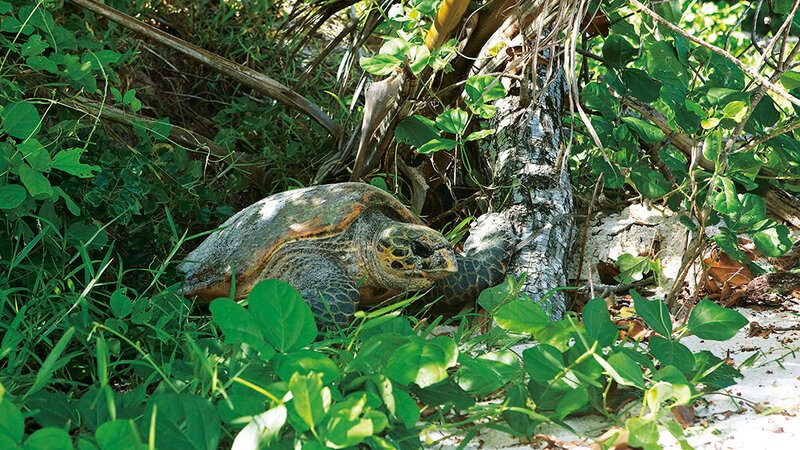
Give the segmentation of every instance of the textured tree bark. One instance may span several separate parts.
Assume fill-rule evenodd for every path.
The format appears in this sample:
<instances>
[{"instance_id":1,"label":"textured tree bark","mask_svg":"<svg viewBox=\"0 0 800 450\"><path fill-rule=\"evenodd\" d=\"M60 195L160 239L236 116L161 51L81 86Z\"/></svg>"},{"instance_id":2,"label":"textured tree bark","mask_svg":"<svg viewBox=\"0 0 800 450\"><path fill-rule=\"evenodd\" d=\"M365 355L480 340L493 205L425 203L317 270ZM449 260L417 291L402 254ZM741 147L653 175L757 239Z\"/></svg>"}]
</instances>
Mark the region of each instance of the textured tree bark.
<instances>
[{"instance_id":1,"label":"textured tree bark","mask_svg":"<svg viewBox=\"0 0 800 450\"><path fill-rule=\"evenodd\" d=\"M567 285L566 272L567 256L574 232L573 205L571 185L563 149L567 145L563 142L562 118L562 99L566 88L564 78L559 76L548 85L538 105L520 106L518 97L510 96L497 102L495 121L496 132L492 141L489 161L494 161L494 184L497 188L492 199L493 207L514 224L515 230L520 239L519 249L506 272L516 276L527 275L521 290L535 301L539 301L554 288ZM553 319L561 319L568 308L566 292L562 290L553 292L544 306Z\"/></svg>"}]
</instances>

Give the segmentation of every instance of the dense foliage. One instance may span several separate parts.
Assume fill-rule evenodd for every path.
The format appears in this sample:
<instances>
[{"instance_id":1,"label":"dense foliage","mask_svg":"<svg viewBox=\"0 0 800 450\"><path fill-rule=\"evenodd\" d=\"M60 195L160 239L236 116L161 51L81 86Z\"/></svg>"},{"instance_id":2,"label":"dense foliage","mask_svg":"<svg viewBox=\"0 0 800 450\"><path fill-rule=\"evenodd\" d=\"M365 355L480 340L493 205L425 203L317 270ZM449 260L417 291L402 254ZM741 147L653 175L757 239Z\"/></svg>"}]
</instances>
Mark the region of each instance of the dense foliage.
<instances>
[{"instance_id":1,"label":"dense foliage","mask_svg":"<svg viewBox=\"0 0 800 450\"><path fill-rule=\"evenodd\" d=\"M477 334L476 314L427 320L399 314L414 299L360 314L351 328L321 332L304 302L291 287L272 280L261 283L243 305L222 298L204 309L179 295L180 279L173 264L203 235L242 206L269 193L309 183L332 145L321 126L208 70L161 51L109 21L60 0L0 0L0 359L0 445L4 448L201 448L265 446L415 448L432 441L433 430L458 431L470 438L486 423L525 439L544 421L566 426L569 415L591 412L628 427L631 445L654 447L663 426L682 441L684 431L671 419L670 408L689 404L705 392L731 385L740 373L709 352L693 353L679 341L684 335L724 341L747 323L741 315L704 299L695 306L685 325L674 326L665 305L632 294L636 313L658 334L647 343L621 340L602 299L591 300L582 311L555 322L517 290L516 279L484 292L478 302L500 325ZM796 193L800 147L792 130L771 135L792 125L798 108L783 98L753 94L749 79L738 65L618 2L603 2L611 33L587 38L582 84L581 99L592 127L577 122L571 162L578 191L588 191L601 173L609 195L623 195L630 189L685 213L685 224L695 230L724 218L725 228L712 240L730 255L744 261L735 234L748 232L762 254L776 257L790 246L787 227L767 217L762 193L771 185ZM163 5L115 0L106 3L210 50L282 78L288 84L300 76L304 55L281 43L282 10L267 2L173 2ZM490 75L464 79L465 103L430 117L413 113L397 127L394 138L424 154L451 151L469 157L465 145L493 133L485 122L467 134L469 123L493 116L492 101L507 93ZM410 0L391 10L377 31L387 38L352 71L386 75L407 60L415 73L445 69L458 41L431 52L421 41L439 2ZM747 4L659 2L659 14L751 64L760 58L749 40ZM334 90L331 84L339 63L332 57L306 78L303 93L341 123L358 121L357 78ZM791 93L800 92L800 75L793 71L794 49L766 56L762 63L784 72L775 80ZM661 111L670 133L632 106L631 99ZM772 24L782 24L793 2L771 2ZM633 399L642 410L626 421L614 414ZM433 336L433 329L448 320L455 328L454 336ZM677 144L679 134L698 144L688 156ZM254 159L263 176L258 185L250 179ZM372 182L383 186L396 175L380 174ZM712 166L690 164L701 152ZM797 17L784 30L796 37ZM759 25L758 34L779 31ZM520 353L517 344L536 340Z\"/></svg>"}]
</instances>

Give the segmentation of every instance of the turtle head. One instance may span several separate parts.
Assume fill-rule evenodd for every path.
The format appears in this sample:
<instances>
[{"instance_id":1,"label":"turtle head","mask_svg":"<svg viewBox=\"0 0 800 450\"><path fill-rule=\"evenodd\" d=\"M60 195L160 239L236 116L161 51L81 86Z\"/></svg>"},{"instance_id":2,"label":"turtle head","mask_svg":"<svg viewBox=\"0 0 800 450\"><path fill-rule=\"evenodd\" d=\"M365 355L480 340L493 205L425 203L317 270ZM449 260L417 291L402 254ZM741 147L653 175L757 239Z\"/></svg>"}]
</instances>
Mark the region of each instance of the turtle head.
<instances>
[{"instance_id":1,"label":"turtle head","mask_svg":"<svg viewBox=\"0 0 800 450\"><path fill-rule=\"evenodd\" d=\"M456 257L452 247L448 240L440 233L430 228L414 224L393 222L379 232L375 239L374 247L376 252L378 267L381 277L389 287L396 290L423 289L428 287L435 281L457 272Z\"/></svg>"}]
</instances>

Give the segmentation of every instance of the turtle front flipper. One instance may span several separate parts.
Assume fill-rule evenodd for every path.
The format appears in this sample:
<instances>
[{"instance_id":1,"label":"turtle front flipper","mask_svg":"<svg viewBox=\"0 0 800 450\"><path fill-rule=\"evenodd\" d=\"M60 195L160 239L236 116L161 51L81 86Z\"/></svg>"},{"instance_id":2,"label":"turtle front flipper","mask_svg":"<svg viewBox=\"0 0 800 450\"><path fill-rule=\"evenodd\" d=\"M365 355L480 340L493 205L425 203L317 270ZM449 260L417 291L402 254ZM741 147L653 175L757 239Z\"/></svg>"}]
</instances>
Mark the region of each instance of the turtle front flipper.
<instances>
[{"instance_id":1,"label":"turtle front flipper","mask_svg":"<svg viewBox=\"0 0 800 450\"><path fill-rule=\"evenodd\" d=\"M433 308L436 313L456 312L467 302L475 300L482 291L503 281L509 263L514 253L517 239L510 221L498 214L492 213L480 216L470 229L470 235L465 243L464 254L457 256L458 272L444 279L436 281L428 295L433 298L443 297Z\"/></svg>"},{"instance_id":2,"label":"turtle front flipper","mask_svg":"<svg viewBox=\"0 0 800 450\"><path fill-rule=\"evenodd\" d=\"M352 321L359 302L359 292L357 284L352 278L347 276L341 268L333 262L325 258L321 258L317 255L300 257L296 263L285 266L286 270L281 274L282 278L298 290L317 318L317 322L320 326L327 327L334 323L340 326L345 326Z\"/></svg>"}]
</instances>

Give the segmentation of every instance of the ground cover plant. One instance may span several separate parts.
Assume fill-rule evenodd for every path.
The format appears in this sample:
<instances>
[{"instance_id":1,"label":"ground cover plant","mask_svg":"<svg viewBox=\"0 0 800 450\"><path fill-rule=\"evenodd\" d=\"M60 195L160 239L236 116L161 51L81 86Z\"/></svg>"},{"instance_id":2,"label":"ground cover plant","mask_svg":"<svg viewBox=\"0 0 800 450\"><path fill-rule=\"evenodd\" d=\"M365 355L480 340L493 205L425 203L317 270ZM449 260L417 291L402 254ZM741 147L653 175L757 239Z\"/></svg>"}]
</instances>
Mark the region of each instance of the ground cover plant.
<instances>
[{"instance_id":1,"label":"ground cover plant","mask_svg":"<svg viewBox=\"0 0 800 450\"><path fill-rule=\"evenodd\" d=\"M242 304L224 298L202 307L181 296L176 262L212 228L243 206L270 193L308 184L322 173L330 182L348 174L328 162L332 139L322 125L211 70L151 44L114 23L66 1L0 1L0 444L4 448L415 448L436 443L426 436L435 429L465 434L465 443L486 426L529 440L542 422L567 427L574 415L594 414L629 431L629 444L653 449L664 429L686 447L684 429L672 416L709 392L731 386L742 374L708 351L693 353L679 341L690 334L706 340L727 340L748 323L739 313L700 298L683 320L673 320L669 309L694 299L681 297L682 278L664 303L630 292L635 312L656 334L645 343L620 334L603 299L594 299L555 322L520 289L515 278L481 293L476 310L449 318L402 314L422 301L412 294L396 304L362 312L346 329L320 330L300 296L288 284L264 280ZM669 1L650 7L634 1L583 5L608 19L582 29L582 57L574 67L581 114L563 116L575 129L569 161L578 194L588 198L601 177L607 198L624 199L632 193L680 212L695 236L687 261L695 260L709 244L703 229L721 221L724 225L709 241L758 275L766 270L741 249L736 236L747 233L763 256L780 257L793 243L771 193L796 193L798 169L796 40L796 2L745 3ZM132 2L113 0L107 4L190 42L292 84L340 125L358 123L363 106L356 96L361 76L382 77L404 67L419 78L448 71L459 41L457 37L432 50L423 41L441 2L358 3L351 11L376 21L374 40L361 43L368 53L341 65L342 51L310 64L323 49L311 29L294 30L287 19L300 10L271 2ZM473 187L488 183L479 163L482 142L492 134L493 101L521 90L498 83L498 74L481 74L453 82L464 90L463 103L411 111L394 129L392 144L432 158L455 154L460 182ZM634 255L621 263L625 283L659 267L655 255ZM369 181L382 188L399 185L404 175L375 169ZM455 216L445 230L455 243L462 238L469 218ZM454 335L434 334L441 323L455 326ZM331 14L334 28L348 24L341 14ZM484 330L480 324L488 314L498 325ZM774 90L753 74L763 70Z\"/></svg>"}]
</instances>

